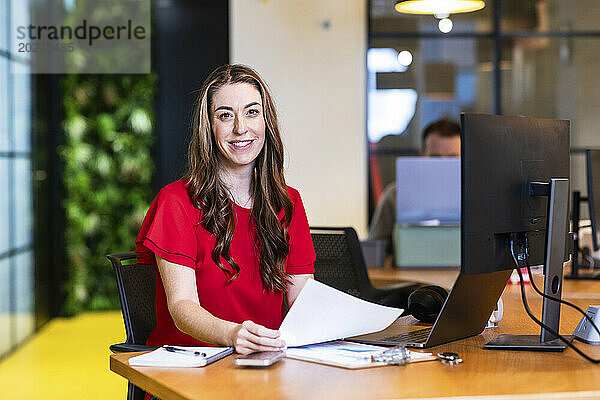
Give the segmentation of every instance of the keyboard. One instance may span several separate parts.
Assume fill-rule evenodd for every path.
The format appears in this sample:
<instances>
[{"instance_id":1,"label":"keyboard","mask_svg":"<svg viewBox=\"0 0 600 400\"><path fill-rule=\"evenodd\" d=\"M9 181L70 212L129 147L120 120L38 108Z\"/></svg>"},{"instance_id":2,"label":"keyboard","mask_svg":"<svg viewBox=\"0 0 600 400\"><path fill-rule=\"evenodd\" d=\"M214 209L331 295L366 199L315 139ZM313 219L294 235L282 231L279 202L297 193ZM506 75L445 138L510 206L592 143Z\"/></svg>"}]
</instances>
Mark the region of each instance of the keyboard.
<instances>
[{"instance_id":1,"label":"keyboard","mask_svg":"<svg viewBox=\"0 0 600 400\"><path fill-rule=\"evenodd\" d=\"M423 347L431 331L432 327L422 329L418 330L404 333L380 339L372 340L362 340L352 339L351 341L367 344L375 345L388 346L406 345L410 347Z\"/></svg>"},{"instance_id":2,"label":"keyboard","mask_svg":"<svg viewBox=\"0 0 600 400\"><path fill-rule=\"evenodd\" d=\"M418 330L404 333L384 338L379 341L381 343L389 342L391 346L392 345L398 345L412 343L425 343L430 333L432 328L428 327L423 329Z\"/></svg>"}]
</instances>

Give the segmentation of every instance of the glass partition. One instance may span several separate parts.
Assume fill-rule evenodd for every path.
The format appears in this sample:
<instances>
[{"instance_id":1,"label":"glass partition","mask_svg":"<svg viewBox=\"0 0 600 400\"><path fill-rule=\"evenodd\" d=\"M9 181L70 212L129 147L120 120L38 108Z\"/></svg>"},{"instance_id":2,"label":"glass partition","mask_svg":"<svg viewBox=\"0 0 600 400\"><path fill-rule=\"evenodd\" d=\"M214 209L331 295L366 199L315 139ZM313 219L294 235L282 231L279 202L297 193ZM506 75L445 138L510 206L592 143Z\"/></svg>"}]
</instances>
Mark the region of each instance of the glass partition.
<instances>
[{"instance_id":1,"label":"glass partition","mask_svg":"<svg viewBox=\"0 0 600 400\"><path fill-rule=\"evenodd\" d=\"M32 223L33 215L31 173L31 121L32 117L31 102L31 76L28 72L27 62L10 54L11 15L28 11L29 1L2 1L0 5L0 359L33 333L35 328L34 295L33 232ZM18 9L10 9L18 2ZM15 73L18 69L22 73Z\"/></svg>"},{"instance_id":2,"label":"glass partition","mask_svg":"<svg viewBox=\"0 0 600 400\"><path fill-rule=\"evenodd\" d=\"M395 0L370 0L367 107L367 129L369 161L370 216L385 186L395 178L395 160L398 156L419 154L423 129L430 122L443 117L458 120L460 112L477 112L572 120L572 188L585 191L584 157L580 155L584 148L600 148L596 107L600 102L600 80L596 77L600 56L600 3L593 0L486 0L486 8L475 12L451 15L416 15L400 14L394 10ZM446 17L452 24L440 24Z\"/></svg>"}]
</instances>

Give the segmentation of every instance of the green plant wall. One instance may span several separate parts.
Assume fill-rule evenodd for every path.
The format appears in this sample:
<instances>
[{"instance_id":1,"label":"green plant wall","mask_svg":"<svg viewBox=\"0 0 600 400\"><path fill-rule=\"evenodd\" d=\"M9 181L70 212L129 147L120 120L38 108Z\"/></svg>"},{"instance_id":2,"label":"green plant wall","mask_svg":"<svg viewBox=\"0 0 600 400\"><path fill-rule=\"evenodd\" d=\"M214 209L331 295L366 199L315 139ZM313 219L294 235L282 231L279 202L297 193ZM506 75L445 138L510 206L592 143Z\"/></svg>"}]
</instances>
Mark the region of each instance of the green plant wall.
<instances>
[{"instance_id":1,"label":"green plant wall","mask_svg":"<svg viewBox=\"0 0 600 400\"><path fill-rule=\"evenodd\" d=\"M112 267L106 258L106 254L133 250L135 239L148 206L151 194L151 178L155 167L152 156L153 134L153 102L155 91L155 77L151 75L68 75L60 81L63 94L65 143L58 150L64 164L64 206L66 218L65 238L68 275L66 282L64 313L70 316L85 310L102 310L119 308L119 300Z\"/></svg>"}]
</instances>

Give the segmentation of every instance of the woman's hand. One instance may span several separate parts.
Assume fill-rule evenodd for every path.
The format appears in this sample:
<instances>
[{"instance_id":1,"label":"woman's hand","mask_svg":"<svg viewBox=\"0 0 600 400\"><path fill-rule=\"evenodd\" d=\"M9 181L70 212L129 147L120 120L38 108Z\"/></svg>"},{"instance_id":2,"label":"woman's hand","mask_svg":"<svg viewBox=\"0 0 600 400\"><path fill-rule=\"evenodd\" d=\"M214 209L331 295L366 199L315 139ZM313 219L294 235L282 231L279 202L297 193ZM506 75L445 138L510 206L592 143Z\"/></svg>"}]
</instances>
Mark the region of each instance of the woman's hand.
<instances>
[{"instance_id":1,"label":"woman's hand","mask_svg":"<svg viewBox=\"0 0 600 400\"><path fill-rule=\"evenodd\" d=\"M248 320L236 326L233 330L231 337L232 346L235 347L235 351L240 354L247 354L262 351L279 351L285 349L285 340L279 339L280 333L276 330L272 330Z\"/></svg>"}]
</instances>

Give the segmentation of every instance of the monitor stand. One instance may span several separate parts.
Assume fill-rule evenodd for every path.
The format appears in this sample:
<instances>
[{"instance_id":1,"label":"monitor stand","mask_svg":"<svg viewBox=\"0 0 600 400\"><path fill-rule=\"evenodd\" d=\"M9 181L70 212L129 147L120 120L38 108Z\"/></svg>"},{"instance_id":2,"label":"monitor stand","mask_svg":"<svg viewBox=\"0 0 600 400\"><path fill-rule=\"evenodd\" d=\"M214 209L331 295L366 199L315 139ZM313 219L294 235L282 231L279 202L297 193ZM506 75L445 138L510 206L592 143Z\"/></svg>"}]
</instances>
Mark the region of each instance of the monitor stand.
<instances>
[{"instance_id":1,"label":"monitor stand","mask_svg":"<svg viewBox=\"0 0 600 400\"><path fill-rule=\"evenodd\" d=\"M547 220L545 266L544 293L552 298L561 299L563 272L563 262L566 248L568 219L569 179L553 179L548 183L534 183L538 189L546 187L545 193L549 196ZM562 341L542 327L540 335L513 335L503 334L498 336L483 347L490 349L517 350L550 351L558 352L563 351L566 347ZM561 303L543 298L542 322L559 333L560 309ZM540 193L534 190L529 192Z\"/></svg>"},{"instance_id":2,"label":"monitor stand","mask_svg":"<svg viewBox=\"0 0 600 400\"><path fill-rule=\"evenodd\" d=\"M584 273L580 272L579 257L580 250L579 245L580 215L581 203L588 201L588 197L582 197L580 191L573 191L572 198L572 223L574 235L573 242L573 254L571 262L571 269L569 274L565 275L565 279L584 280L600 280L600 272Z\"/></svg>"}]
</instances>

